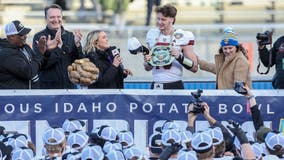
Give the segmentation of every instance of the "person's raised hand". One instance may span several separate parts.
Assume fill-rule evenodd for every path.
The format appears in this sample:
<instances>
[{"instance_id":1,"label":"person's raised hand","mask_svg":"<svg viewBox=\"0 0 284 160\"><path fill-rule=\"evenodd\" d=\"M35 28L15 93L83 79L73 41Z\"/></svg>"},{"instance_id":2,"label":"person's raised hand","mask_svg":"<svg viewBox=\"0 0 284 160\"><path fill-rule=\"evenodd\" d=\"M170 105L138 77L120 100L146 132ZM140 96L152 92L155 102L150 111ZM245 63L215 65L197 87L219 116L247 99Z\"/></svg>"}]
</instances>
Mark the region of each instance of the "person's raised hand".
<instances>
[{"instance_id":1,"label":"person's raised hand","mask_svg":"<svg viewBox=\"0 0 284 160\"><path fill-rule=\"evenodd\" d=\"M45 37L44 35L40 37L39 40L36 41L38 48L41 54L44 54L46 52L47 48L47 42L46 35Z\"/></svg>"},{"instance_id":2,"label":"person's raised hand","mask_svg":"<svg viewBox=\"0 0 284 160\"><path fill-rule=\"evenodd\" d=\"M116 67L117 67L121 64L122 64L123 61L122 58L118 55L114 57L113 62L112 64Z\"/></svg>"},{"instance_id":3,"label":"person's raised hand","mask_svg":"<svg viewBox=\"0 0 284 160\"><path fill-rule=\"evenodd\" d=\"M239 125L239 124L231 120L229 122L230 125L231 123L231 126L229 125L227 127L238 139L241 145L242 144L249 143L248 139L245 133Z\"/></svg>"},{"instance_id":4,"label":"person's raised hand","mask_svg":"<svg viewBox=\"0 0 284 160\"><path fill-rule=\"evenodd\" d=\"M246 85L242 87L247 90L247 95L246 93L245 97L249 98L253 96L253 94L251 90L248 86L249 85Z\"/></svg>"},{"instance_id":5,"label":"person's raised hand","mask_svg":"<svg viewBox=\"0 0 284 160\"><path fill-rule=\"evenodd\" d=\"M197 116L198 115L193 112L194 108L194 103L192 102L191 101L188 105L188 120L190 120L190 119L194 121L196 118Z\"/></svg>"},{"instance_id":6,"label":"person's raised hand","mask_svg":"<svg viewBox=\"0 0 284 160\"><path fill-rule=\"evenodd\" d=\"M79 47L80 46L80 42L83 36L83 35L80 30L76 30L74 33L74 41L76 46Z\"/></svg>"},{"instance_id":7,"label":"person's raised hand","mask_svg":"<svg viewBox=\"0 0 284 160\"><path fill-rule=\"evenodd\" d=\"M205 117L209 117L210 115L210 108L206 102L202 102L201 105L203 108L204 109L203 114Z\"/></svg>"},{"instance_id":8,"label":"person's raised hand","mask_svg":"<svg viewBox=\"0 0 284 160\"><path fill-rule=\"evenodd\" d=\"M52 36L48 35L47 42L46 46L47 44L47 50L49 51L57 47L58 43L58 42L55 38L52 40L51 41L51 37Z\"/></svg>"},{"instance_id":9,"label":"person's raised hand","mask_svg":"<svg viewBox=\"0 0 284 160\"><path fill-rule=\"evenodd\" d=\"M63 43L61 35L61 29L60 27L57 31L54 39L58 42L57 45L59 48L62 48Z\"/></svg>"}]
</instances>

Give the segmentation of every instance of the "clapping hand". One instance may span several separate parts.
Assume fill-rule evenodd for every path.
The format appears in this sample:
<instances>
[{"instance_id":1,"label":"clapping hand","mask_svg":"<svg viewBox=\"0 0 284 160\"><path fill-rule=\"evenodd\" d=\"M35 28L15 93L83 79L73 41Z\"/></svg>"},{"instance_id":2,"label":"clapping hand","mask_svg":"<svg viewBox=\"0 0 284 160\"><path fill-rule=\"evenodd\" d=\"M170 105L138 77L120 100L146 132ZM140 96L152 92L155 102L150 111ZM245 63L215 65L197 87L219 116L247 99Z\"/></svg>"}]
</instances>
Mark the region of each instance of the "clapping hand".
<instances>
[{"instance_id":1,"label":"clapping hand","mask_svg":"<svg viewBox=\"0 0 284 160\"><path fill-rule=\"evenodd\" d=\"M62 48L63 42L61 36L61 29L60 27L57 31L55 38L58 43L57 46L60 48Z\"/></svg>"},{"instance_id":2,"label":"clapping hand","mask_svg":"<svg viewBox=\"0 0 284 160\"><path fill-rule=\"evenodd\" d=\"M80 30L76 30L74 33L74 41L77 47L81 46L80 45L80 42L82 38L83 35L82 34Z\"/></svg>"},{"instance_id":3,"label":"clapping hand","mask_svg":"<svg viewBox=\"0 0 284 160\"><path fill-rule=\"evenodd\" d=\"M47 43L46 36L41 36L38 41L36 41L38 48L40 52L40 53L44 54L46 52L47 48L47 44L45 43Z\"/></svg>"},{"instance_id":4,"label":"clapping hand","mask_svg":"<svg viewBox=\"0 0 284 160\"><path fill-rule=\"evenodd\" d=\"M48 34L47 45L47 50L49 50L49 51L57 47L61 48L63 44L63 42L61 36L61 28L59 28L56 33L55 38L51 40L51 36L49 35Z\"/></svg>"}]
</instances>

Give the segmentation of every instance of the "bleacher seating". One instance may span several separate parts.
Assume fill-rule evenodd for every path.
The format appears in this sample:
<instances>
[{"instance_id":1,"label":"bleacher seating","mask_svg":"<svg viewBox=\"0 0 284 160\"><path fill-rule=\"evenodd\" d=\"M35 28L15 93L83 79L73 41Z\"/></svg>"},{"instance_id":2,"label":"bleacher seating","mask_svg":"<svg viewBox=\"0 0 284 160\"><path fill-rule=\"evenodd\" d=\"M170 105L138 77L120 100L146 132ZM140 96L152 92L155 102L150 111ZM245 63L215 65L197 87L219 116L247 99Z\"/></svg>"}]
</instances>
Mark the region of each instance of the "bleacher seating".
<instances>
[{"instance_id":1,"label":"bleacher seating","mask_svg":"<svg viewBox=\"0 0 284 160\"><path fill-rule=\"evenodd\" d=\"M228 1L224 0L218 1L202 1L198 2L190 0L185 1L181 0L166 0L162 3L175 3L178 9L178 22L184 24L188 23L193 24L228 23L250 23L283 22L283 15L284 2L277 0L236 0ZM12 12L18 16L20 15L26 20L30 22L30 19L39 19L43 17L42 8L46 5L53 2L50 0L23 0L19 1L9 0L1 0L0 15L0 22L3 23L7 21L6 19L10 20L8 15ZM68 1L70 10L63 12L68 24L68 20L73 23L76 22L80 23L83 16L89 17L82 22L94 22L95 14L93 10L85 10L83 11L78 9L79 4L79 0L75 0L71 1ZM129 6L127 14L127 19L133 21L133 25L143 25L145 20L146 12L146 1L133 1ZM90 5L87 0L87 6ZM155 21L153 17L151 21Z\"/></svg>"},{"instance_id":2,"label":"bleacher seating","mask_svg":"<svg viewBox=\"0 0 284 160\"><path fill-rule=\"evenodd\" d=\"M252 75L253 78L270 80L273 74L274 67L268 75L259 75L256 71L257 60L258 56L256 51L255 36L257 32L262 32L266 30L272 30L276 32L273 35L273 41L280 35L284 34L283 28L284 18L284 1L280 0L218 0L202 0L198 1L194 0L163 0L163 4L170 2L176 4L178 9L177 21L176 24L181 28L192 31L196 38L196 43L195 48L197 55L211 62L214 62L214 54L218 49L219 41L222 35L220 31L227 26L233 27L238 34L239 41L251 45L253 54ZM135 36L144 44L146 31L150 28L144 26L146 13L146 1L138 0L134 0L129 6L127 13L127 19L129 23L124 29L124 35L116 35L116 26L110 25L110 19L104 23L96 23L94 10L90 9L92 7L90 1L86 1L86 10L80 10L79 0L68 1L69 5L69 10L64 11L64 27L70 30L82 29L83 35L94 29L102 29L107 30L112 44L120 47L122 56L125 60L124 65L131 69L135 67L134 76L126 79L129 80L144 80L149 81L151 78L151 72L145 72L142 65L143 55L134 56L128 53L126 46L128 37ZM36 0L24 1L0 0L0 37L4 37L4 24L10 20L19 19L27 26L33 28L27 40L30 45L33 36L36 32L44 28L45 25L43 7L47 4L52 3L52 0ZM207 72L200 71L194 74L185 70L184 74L185 80L192 80L195 76L204 79L215 77ZM151 24L154 25L155 17L154 13ZM83 37L82 43L85 43L85 37ZM112 13L107 12L108 16Z\"/></svg>"}]
</instances>

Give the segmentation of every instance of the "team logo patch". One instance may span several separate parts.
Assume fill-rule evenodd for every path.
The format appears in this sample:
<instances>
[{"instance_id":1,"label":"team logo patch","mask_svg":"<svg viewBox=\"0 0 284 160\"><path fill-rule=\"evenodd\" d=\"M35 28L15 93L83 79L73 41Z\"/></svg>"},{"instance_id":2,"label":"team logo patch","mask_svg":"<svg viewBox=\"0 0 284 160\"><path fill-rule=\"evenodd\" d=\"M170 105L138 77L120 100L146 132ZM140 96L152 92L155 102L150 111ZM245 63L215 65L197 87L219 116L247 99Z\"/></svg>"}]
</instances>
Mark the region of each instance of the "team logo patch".
<instances>
[{"instance_id":1,"label":"team logo patch","mask_svg":"<svg viewBox=\"0 0 284 160\"><path fill-rule=\"evenodd\" d=\"M175 33L174 35L175 39L179 39L183 37L185 35L182 33Z\"/></svg>"}]
</instances>

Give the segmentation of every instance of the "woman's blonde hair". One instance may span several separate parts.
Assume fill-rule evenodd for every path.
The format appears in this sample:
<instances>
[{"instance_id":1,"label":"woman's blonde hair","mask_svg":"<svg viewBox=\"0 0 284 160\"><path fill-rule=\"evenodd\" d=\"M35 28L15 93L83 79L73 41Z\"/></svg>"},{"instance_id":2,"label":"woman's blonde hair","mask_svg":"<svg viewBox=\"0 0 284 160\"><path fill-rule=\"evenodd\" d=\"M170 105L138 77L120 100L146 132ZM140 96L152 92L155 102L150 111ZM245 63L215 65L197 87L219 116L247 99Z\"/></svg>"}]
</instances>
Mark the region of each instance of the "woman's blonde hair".
<instances>
[{"instance_id":1,"label":"woman's blonde hair","mask_svg":"<svg viewBox=\"0 0 284 160\"><path fill-rule=\"evenodd\" d=\"M94 51L95 47L96 47L94 43L94 41L97 41L99 37L99 33L104 32L101 30L96 30L89 32L86 38L86 43L83 49L83 53L86 54L92 51Z\"/></svg>"}]
</instances>

